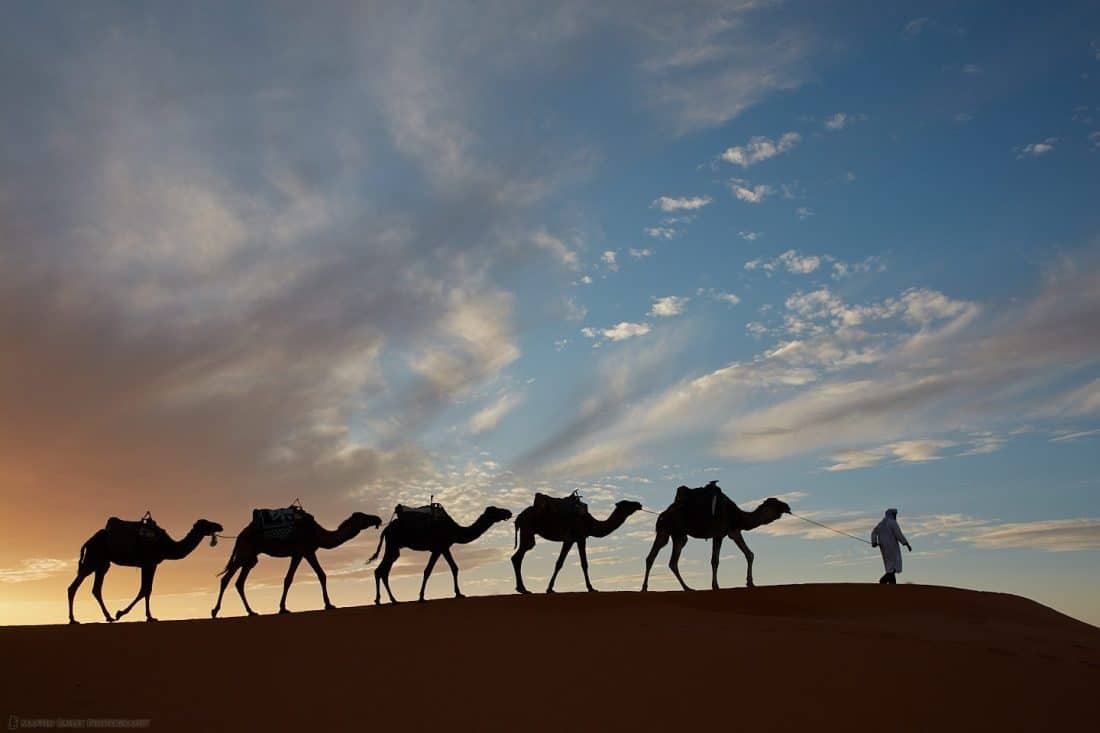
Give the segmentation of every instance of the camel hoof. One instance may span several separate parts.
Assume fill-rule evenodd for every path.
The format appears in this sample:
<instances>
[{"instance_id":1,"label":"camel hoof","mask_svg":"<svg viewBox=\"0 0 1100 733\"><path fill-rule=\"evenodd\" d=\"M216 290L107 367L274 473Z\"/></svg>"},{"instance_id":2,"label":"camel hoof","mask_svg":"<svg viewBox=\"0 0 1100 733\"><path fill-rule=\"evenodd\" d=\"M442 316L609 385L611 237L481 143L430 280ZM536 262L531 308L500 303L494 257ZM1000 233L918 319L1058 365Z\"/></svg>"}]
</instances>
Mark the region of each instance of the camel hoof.
<instances>
[{"instance_id":1,"label":"camel hoof","mask_svg":"<svg viewBox=\"0 0 1100 733\"><path fill-rule=\"evenodd\" d=\"M325 605L324 610L333 610L337 608L338 607L330 603Z\"/></svg>"},{"instance_id":2,"label":"camel hoof","mask_svg":"<svg viewBox=\"0 0 1100 733\"><path fill-rule=\"evenodd\" d=\"M158 620L159 619L149 616L151 617L147 617L146 622L157 622Z\"/></svg>"},{"instance_id":3,"label":"camel hoof","mask_svg":"<svg viewBox=\"0 0 1100 733\"><path fill-rule=\"evenodd\" d=\"M212 609L210 613L211 613L211 618L215 618L217 617L218 609Z\"/></svg>"},{"instance_id":4,"label":"camel hoof","mask_svg":"<svg viewBox=\"0 0 1100 733\"><path fill-rule=\"evenodd\" d=\"M290 613L289 610L284 607L285 608L280 608L278 612L281 615Z\"/></svg>"},{"instance_id":5,"label":"camel hoof","mask_svg":"<svg viewBox=\"0 0 1100 733\"><path fill-rule=\"evenodd\" d=\"M592 587L590 587L586 590L591 593L595 593L599 592L596 588Z\"/></svg>"},{"instance_id":6,"label":"camel hoof","mask_svg":"<svg viewBox=\"0 0 1100 733\"><path fill-rule=\"evenodd\" d=\"M530 591L525 588L517 588L516 591L519 594L530 594Z\"/></svg>"},{"instance_id":7,"label":"camel hoof","mask_svg":"<svg viewBox=\"0 0 1100 733\"><path fill-rule=\"evenodd\" d=\"M455 598L460 598L458 599L465 598L467 597L464 594L460 593L456 593L455 596Z\"/></svg>"},{"instance_id":8,"label":"camel hoof","mask_svg":"<svg viewBox=\"0 0 1100 733\"><path fill-rule=\"evenodd\" d=\"M246 614L251 617L252 616L256 616L260 615L258 613L254 611L249 609Z\"/></svg>"},{"instance_id":9,"label":"camel hoof","mask_svg":"<svg viewBox=\"0 0 1100 733\"><path fill-rule=\"evenodd\" d=\"M70 618L69 623L71 625L79 625L80 622L79 622L74 619Z\"/></svg>"},{"instance_id":10,"label":"camel hoof","mask_svg":"<svg viewBox=\"0 0 1100 733\"><path fill-rule=\"evenodd\" d=\"M550 588L549 587L546 591L546 594L555 594L556 592L554 589Z\"/></svg>"},{"instance_id":11,"label":"camel hoof","mask_svg":"<svg viewBox=\"0 0 1100 733\"><path fill-rule=\"evenodd\" d=\"M118 611L117 611L115 615L114 620L119 620L123 617L124 613L124 611L120 610ZM107 621L111 621L110 617Z\"/></svg>"},{"instance_id":12,"label":"camel hoof","mask_svg":"<svg viewBox=\"0 0 1100 733\"><path fill-rule=\"evenodd\" d=\"M426 602L425 598L421 597L419 599L418 597L417 603L424 603Z\"/></svg>"}]
</instances>

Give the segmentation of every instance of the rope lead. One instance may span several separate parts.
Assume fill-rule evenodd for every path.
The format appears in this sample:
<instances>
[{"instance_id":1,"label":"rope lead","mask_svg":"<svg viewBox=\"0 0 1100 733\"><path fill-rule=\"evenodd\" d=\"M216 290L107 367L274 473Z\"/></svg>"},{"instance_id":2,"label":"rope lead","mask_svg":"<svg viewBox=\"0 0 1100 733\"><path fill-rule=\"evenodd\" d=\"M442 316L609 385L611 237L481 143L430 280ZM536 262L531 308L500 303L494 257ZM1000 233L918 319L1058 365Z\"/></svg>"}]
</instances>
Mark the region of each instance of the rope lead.
<instances>
[{"instance_id":1,"label":"rope lead","mask_svg":"<svg viewBox=\"0 0 1100 733\"><path fill-rule=\"evenodd\" d=\"M831 527L811 519L799 515L792 512L790 512L791 515L804 521L813 524L831 531L870 545L872 543L865 539Z\"/></svg>"}]
</instances>

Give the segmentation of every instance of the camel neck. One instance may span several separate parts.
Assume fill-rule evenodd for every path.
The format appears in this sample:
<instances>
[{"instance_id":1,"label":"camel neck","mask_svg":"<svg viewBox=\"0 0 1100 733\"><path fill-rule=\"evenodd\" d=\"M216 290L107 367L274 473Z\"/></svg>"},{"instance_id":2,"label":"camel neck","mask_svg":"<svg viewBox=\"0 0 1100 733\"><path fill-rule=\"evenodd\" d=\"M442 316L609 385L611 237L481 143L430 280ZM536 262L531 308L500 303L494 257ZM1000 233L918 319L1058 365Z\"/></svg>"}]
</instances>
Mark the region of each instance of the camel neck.
<instances>
[{"instance_id":1,"label":"camel neck","mask_svg":"<svg viewBox=\"0 0 1100 733\"><path fill-rule=\"evenodd\" d=\"M460 526L456 535L456 542L460 544L465 544L476 540L490 528L493 522L484 512L481 516L470 525L464 527Z\"/></svg>"},{"instance_id":2,"label":"camel neck","mask_svg":"<svg viewBox=\"0 0 1100 733\"><path fill-rule=\"evenodd\" d=\"M318 525L318 531L317 535L319 547L325 549L331 549L344 543L358 534L358 530L354 529L348 521L344 521L334 532Z\"/></svg>"},{"instance_id":3,"label":"camel neck","mask_svg":"<svg viewBox=\"0 0 1100 733\"><path fill-rule=\"evenodd\" d=\"M196 528L192 528L182 540L177 541L169 538L165 553L165 558L170 560L181 559L187 556L197 547L203 536L201 532Z\"/></svg>"},{"instance_id":4,"label":"camel neck","mask_svg":"<svg viewBox=\"0 0 1100 733\"><path fill-rule=\"evenodd\" d=\"M610 534L620 527L626 520L630 513L621 507L617 506L609 516L603 520L593 519L591 525L590 532L590 536L599 538L604 537Z\"/></svg>"}]
</instances>

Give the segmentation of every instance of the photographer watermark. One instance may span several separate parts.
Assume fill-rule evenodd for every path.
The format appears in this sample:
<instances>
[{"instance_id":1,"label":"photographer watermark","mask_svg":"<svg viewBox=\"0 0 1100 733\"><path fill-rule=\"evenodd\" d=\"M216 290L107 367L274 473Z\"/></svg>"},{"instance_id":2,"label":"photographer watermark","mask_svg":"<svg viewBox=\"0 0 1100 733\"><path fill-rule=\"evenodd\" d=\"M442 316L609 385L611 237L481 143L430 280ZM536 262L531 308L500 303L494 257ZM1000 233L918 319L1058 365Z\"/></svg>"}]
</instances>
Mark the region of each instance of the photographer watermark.
<instances>
[{"instance_id":1,"label":"photographer watermark","mask_svg":"<svg viewBox=\"0 0 1100 733\"><path fill-rule=\"evenodd\" d=\"M12 731L18 730L49 729L72 730L76 729L87 730L102 730L106 729L121 730L147 729L151 727L151 718L129 718L55 717L33 717L10 715L7 722L7 730Z\"/></svg>"}]
</instances>

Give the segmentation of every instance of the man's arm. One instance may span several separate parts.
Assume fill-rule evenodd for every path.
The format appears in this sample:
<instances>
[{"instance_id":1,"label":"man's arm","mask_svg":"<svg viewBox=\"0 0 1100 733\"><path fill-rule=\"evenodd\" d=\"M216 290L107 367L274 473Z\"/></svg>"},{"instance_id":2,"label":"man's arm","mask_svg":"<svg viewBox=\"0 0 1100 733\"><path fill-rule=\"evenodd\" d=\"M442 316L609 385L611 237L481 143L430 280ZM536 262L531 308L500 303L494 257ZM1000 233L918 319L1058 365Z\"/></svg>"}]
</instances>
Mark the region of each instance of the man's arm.
<instances>
[{"instance_id":1,"label":"man's arm","mask_svg":"<svg viewBox=\"0 0 1100 733\"><path fill-rule=\"evenodd\" d=\"M897 522L896 521L891 524L896 537L900 543L907 547L907 548L911 553L912 549L910 544L901 530Z\"/></svg>"}]
</instances>

